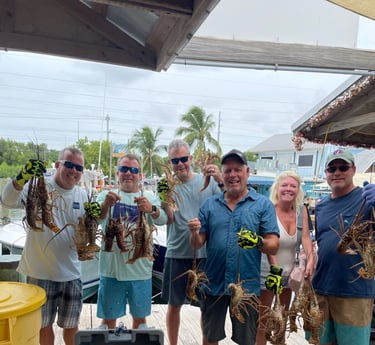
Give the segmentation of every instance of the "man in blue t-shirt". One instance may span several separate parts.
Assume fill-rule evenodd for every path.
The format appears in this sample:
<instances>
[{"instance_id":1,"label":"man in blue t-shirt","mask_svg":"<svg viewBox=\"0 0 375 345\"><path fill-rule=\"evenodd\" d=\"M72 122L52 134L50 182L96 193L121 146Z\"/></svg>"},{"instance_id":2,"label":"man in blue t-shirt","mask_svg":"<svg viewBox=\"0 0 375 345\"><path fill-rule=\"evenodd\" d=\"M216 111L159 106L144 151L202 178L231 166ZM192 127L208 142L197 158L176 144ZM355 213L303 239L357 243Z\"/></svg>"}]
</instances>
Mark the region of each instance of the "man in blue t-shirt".
<instances>
[{"instance_id":1,"label":"man in blue t-shirt","mask_svg":"<svg viewBox=\"0 0 375 345\"><path fill-rule=\"evenodd\" d=\"M361 345L368 345L370 336L373 301L375 294L375 285L374 276L367 280L359 276L358 271L363 265L361 255L352 251L356 247L343 247L342 254L339 253L337 247L340 239L348 230L357 215L361 212L361 222L369 220L375 203L375 184L367 184L363 189L354 185L353 178L356 172L354 157L349 151L338 149L328 156L325 167L327 182L331 188L331 194L323 199L317 204L315 209L318 252L318 265L313 281L313 286L317 294L320 308L324 313L324 323L320 337L320 344ZM347 251L355 255L348 255ZM310 338L308 332L305 337ZM360 211L361 206L365 207Z\"/></svg>"}]
</instances>

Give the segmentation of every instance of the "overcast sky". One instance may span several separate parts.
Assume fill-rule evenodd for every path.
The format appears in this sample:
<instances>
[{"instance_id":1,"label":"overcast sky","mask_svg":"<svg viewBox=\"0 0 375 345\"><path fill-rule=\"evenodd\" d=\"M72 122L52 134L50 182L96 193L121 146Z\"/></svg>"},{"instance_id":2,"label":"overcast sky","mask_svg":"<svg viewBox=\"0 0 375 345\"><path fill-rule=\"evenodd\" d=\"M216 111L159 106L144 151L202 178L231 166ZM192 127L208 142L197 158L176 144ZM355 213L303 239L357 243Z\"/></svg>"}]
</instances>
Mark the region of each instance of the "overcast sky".
<instances>
[{"instance_id":1,"label":"overcast sky","mask_svg":"<svg viewBox=\"0 0 375 345\"><path fill-rule=\"evenodd\" d=\"M207 114L212 114L217 126L213 135L219 140L224 152L234 148L248 150L274 134L291 132L291 125L341 84L349 75L233 69L172 65L167 71L153 72L118 66L43 55L0 51L0 137L17 141L45 143L52 149L59 149L75 143L77 139L86 137L90 140L110 139L114 144L126 144L135 132L147 124L155 131L158 127L163 130L159 144L168 144L175 136L175 129L183 125L179 118L192 106L202 107ZM361 47L365 47L366 40L373 39L373 34L363 34L365 41L357 40ZM107 132L107 115L109 119Z\"/></svg>"},{"instance_id":2,"label":"overcast sky","mask_svg":"<svg viewBox=\"0 0 375 345\"><path fill-rule=\"evenodd\" d=\"M152 72L129 68L42 55L7 52L0 52L0 116L1 120L0 137L18 141L47 143L49 148L58 149L75 143L77 139L87 137L91 140L107 139L107 122L104 117L109 116L109 139L116 144L126 144L135 131L147 125L153 129L162 128L163 132L160 138L160 144L168 144L175 136L176 128L183 125L179 118L192 106L202 107L207 114L211 114L218 125L213 134L219 140L224 152L233 148L247 150L274 134L290 132L292 124L348 77L343 75L245 70L172 65L167 72Z\"/></svg>"}]
</instances>

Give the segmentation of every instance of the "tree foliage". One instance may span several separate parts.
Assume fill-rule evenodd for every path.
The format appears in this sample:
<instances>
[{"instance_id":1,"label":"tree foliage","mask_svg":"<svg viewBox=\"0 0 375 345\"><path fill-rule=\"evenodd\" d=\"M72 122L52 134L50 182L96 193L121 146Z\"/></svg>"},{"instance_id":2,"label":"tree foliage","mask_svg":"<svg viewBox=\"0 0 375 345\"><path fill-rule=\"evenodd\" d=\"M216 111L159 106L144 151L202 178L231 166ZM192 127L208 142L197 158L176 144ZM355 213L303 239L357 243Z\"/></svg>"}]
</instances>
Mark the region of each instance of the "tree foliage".
<instances>
[{"instance_id":1,"label":"tree foliage","mask_svg":"<svg viewBox=\"0 0 375 345\"><path fill-rule=\"evenodd\" d=\"M85 168L91 170L92 166L96 169L100 169L107 174L109 171L109 166L111 150L110 148L111 146L109 141L89 141L87 137L80 139L76 142L76 147L80 149L83 153L85 158Z\"/></svg>"},{"instance_id":2,"label":"tree foliage","mask_svg":"<svg viewBox=\"0 0 375 345\"><path fill-rule=\"evenodd\" d=\"M190 145L195 163L202 159L208 152L222 156L222 151L219 143L212 134L216 124L211 114L207 115L203 109L197 106L192 106L186 113L181 115L181 119L183 126L176 128L175 134L182 137ZM49 150L46 144L36 144L32 142L26 143L19 143L8 139L0 138L0 177L11 177L15 176L25 163L31 158L39 158L45 161L49 168L58 159L59 151L53 150ZM165 165L167 160L167 145L159 145L158 141L163 131L160 127L154 131L150 126L145 126L138 130L134 133L128 144L128 150L139 155L143 163L142 169L148 177L155 174L160 176L163 172L163 165ZM85 159L85 168L91 170L93 164L95 169L101 169L104 175L111 176L115 176L117 161L116 157L111 157L112 154L111 141L90 141L86 136L70 146L78 147L84 153ZM245 151L245 155L249 161L256 161L256 154L249 151Z\"/></svg>"},{"instance_id":3,"label":"tree foliage","mask_svg":"<svg viewBox=\"0 0 375 345\"><path fill-rule=\"evenodd\" d=\"M244 154L247 159L247 161L254 161L254 162L256 161L258 157L256 153L249 151L244 151Z\"/></svg>"},{"instance_id":4,"label":"tree foliage","mask_svg":"<svg viewBox=\"0 0 375 345\"><path fill-rule=\"evenodd\" d=\"M214 149L213 153L217 154L218 156L222 156L222 150L219 142L215 139L211 133L216 125L211 114L207 115L203 109L196 106L194 106L189 109L187 113L181 115L181 121L186 123L186 126L182 126L176 129L176 135L185 135L183 140L186 141L193 150L194 161L201 161L208 151L209 151L212 146Z\"/></svg>"},{"instance_id":5,"label":"tree foliage","mask_svg":"<svg viewBox=\"0 0 375 345\"><path fill-rule=\"evenodd\" d=\"M130 151L133 151L140 156L143 165L142 168L144 173L146 173L146 176L151 176L155 173L159 175L162 173L162 169L161 165L163 161L162 157L158 154L165 153L168 148L164 145L157 145L157 141L163 130L161 128L157 128L154 133L150 126L145 126L140 129L142 130L137 130L129 141L128 147Z\"/></svg>"},{"instance_id":6,"label":"tree foliage","mask_svg":"<svg viewBox=\"0 0 375 345\"><path fill-rule=\"evenodd\" d=\"M8 139L0 138L0 177L11 177L15 176L18 172L25 164L28 160L34 158L38 158L44 160L47 164L47 166L51 166L58 156L58 152L54 150L48 150L47 145L45 144L36 144L31 142L27 143L21 143L14 141Z\"/></svg>"}]
</instances>

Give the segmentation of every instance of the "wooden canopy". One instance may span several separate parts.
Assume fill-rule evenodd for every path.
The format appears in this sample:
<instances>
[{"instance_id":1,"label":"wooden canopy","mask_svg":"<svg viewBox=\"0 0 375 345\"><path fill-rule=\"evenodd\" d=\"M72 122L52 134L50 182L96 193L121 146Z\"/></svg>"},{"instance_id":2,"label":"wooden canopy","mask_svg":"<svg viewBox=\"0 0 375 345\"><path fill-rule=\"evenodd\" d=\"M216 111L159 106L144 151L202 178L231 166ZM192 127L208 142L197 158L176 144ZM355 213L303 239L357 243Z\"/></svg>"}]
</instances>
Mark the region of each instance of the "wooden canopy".
<instances>
[{"instance_id":1,"label":"wooden canopy","mask_svg":"<svg viewBox=\"0 0 375 345\"><path fill-rule=\"evenodd\" d=\"M195 32L220 0L64 0L0 0L0 49L33 52L140 68L155 71L160 71L167 68L192 37Z\"/></svg>"},{"instance_id":2,"label":"wooden canopy","mask_svg":"<svg viewBox=\"0 0 375 345\"><path fill-rule=\"evenodd\" d=\"M354 0L327 0L333 3L351 11L367 17L371 19L375 19L375 8L374 4L372 0L360 0L362 1Z\"/></svg>"},{"instance_id":3,"label":"wooden canopy","mask_svg":"<svg viewBox=\"0 0 375 345\"><path fill-rule=\"evenodd\" d=\"M354 83L351 79L341 87L336 95L324 104L317 107L307 114L300 120L291 127L294 135L293 140L297 150L301 150L305 140L323 144L327 143L367 148L375 148L375 76L359 77Z\"/></svg>"},{"instance_id":4,"label":"wooden canopy","mask_svg":"<svg viewBox=\"0 0 375 345\"><path fill-rule=\"evenodd\" d=\"M330 72L330 70L368 74L375 72L375 52L370 50L287 43L230 40L207 37L192 37L221 0L30 0L0 0L0 49L40 53L139 68L155 71L167 70L173 62L192 64L206 63L218 66L263 69L268 67L277 70L309 70Z\"/></svg>"}]
</instances>

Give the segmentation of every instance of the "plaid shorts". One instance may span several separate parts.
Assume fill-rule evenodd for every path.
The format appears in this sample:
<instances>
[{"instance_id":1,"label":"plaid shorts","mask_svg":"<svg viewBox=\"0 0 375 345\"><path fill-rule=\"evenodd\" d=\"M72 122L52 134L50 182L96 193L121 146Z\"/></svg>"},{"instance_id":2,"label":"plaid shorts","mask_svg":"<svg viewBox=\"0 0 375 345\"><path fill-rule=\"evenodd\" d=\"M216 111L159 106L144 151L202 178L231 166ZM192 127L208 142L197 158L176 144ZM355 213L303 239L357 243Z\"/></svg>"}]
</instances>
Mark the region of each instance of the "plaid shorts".
<instances>
[{"instance_id":1,"label":"plaid shorts","mask_svg":"<svg viewBox=\"0 0 375 345\"><path fill-rule=\"evenodd\" d=\"M82 283L80 279L64 282L58 282L46 280L42 280L28 277L27 282L31 284L37 285L44 289L46 292L47 299L45 304L41 307L42 315L42 328L46 327L53 324L56 318L56 313L58 316L57 325L62 328L73 328L78 327L79 323L80 315L82 308Z\"/></svg>"}]
</instances>

